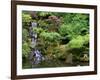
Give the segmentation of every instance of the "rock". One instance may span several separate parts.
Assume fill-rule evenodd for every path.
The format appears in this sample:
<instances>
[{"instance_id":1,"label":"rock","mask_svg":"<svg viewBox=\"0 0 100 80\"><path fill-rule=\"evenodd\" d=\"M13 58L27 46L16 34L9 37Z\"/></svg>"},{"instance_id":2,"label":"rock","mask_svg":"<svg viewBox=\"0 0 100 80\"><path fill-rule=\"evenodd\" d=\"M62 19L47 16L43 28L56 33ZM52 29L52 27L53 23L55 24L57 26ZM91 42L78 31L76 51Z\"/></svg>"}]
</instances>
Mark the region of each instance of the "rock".
<instances>
[{"instance_id":1,"label":"rock","mask_svg":"<svg viewBox=\"0 0 100 80\"><path fill-rule=\"evenodd\" d=\"M66 63L71 64L73 63L72 59L73 61L73 56L71 52L68 56L67 54L67 57L65 61Z\"/></svg>"},{"instance_id":2,"label":"rock","mask_svg":"<svg viewBox=\"0 0 100 80\"><path fill-rule=\"evenodd\" d=\"M79 60L85 62L89 61L89 58L87 54L84 54L82 58Z\"/></svg>"}]
</instances>

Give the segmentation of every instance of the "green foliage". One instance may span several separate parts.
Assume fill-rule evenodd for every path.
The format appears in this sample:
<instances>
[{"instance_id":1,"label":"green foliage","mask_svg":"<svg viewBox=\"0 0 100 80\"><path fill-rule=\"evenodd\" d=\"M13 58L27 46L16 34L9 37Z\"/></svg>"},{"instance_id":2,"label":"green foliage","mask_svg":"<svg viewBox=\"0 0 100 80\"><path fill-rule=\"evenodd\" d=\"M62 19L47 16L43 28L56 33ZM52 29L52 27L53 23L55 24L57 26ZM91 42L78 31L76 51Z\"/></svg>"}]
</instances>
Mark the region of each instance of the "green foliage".
<instances>
[{"instance_id":1,"label":"green foliage","mask_svg":"<svg viewBox=\"0 0 100 80\"><path fill-rule=\"evenodd\" d=\"M68 47L71 48L82 48L84 44L88 44L89 42L89 35L88 34L84 36L80 36L80 35L73 39L68 43Z\"/></svg>"},{"instance_id":2,"label":"green foliage","mask_svg":"<svg viewBox=\"0 0 100 80\"><path fill-rule=\"evenodd\" d=\"M23 36L22 37L23 41L27 41L29 35L27 29L22 29L22 34Z\"/></svg>"},{"instance_id":3,"label":"green foliage","mask_svg":"<svg viewBox=\"0 0 100 80\"><path fill-rule=\"evenodd\" d=\"M31 16L27 13L23 12L22 15L22 24L23 28L27 29L28 31L30 24L30 23L32 20Z\"/></svg>"},{"instance_id":4,"label":"green foliage","mask_svg":"<svg viewBox=\"0 0 100 80\"><path fill-rule=\"evenodd\" d=\"M68 31L67 33L68 29L68 25L63 24L59 29L59 33L63 36L64 36L68 35Z\"/></svg>"},{"instance_id":5,"label":"green foliage","mask_svg":"<svg viewBox=\"0 0 100 80\"><path fill-rule=\"evenodd\" d=\"M32 19L30 15L31 14L29 14L25 12L23 12L22 15L22 27L23 25L22 32L22 54L24 58L27 58L30 52L31 51L30 46L31 41L29 37L29 33L28 29L29 31L29 26Z\"/></svg>"},{"instance_id":6,"label":"green foliage","mask_svg":"<svg viewBox=\"0 0 100 80\"><path fill-rule=\"evenodd\" d=\"M67 13L69 14L65 14L63 17L63 23L66 24L73 24L80 23L81 25L79 25L85 27L89 26L88 21L89 23L89 14L85 14L77 13ZM82 23L83 24L81 24L81 23Z\"/></svg>"},{"instance_id":7,"label":"green foliage","mask_svg":"<svg viewBox=\"0 0 100 80\"><path fill-rule=\"evenodd\" d=\"M39 25L38 26L45 29L45 27L48 27L48 25L47 21L43 20L38 20Z\"/></svg>"},{"instance_id":8,"label":"green foliage","mask_svg":"<svg viewBox=\"0 0 100 80\"><path fill-rule=\"evenodd\" d=\"M51 15L53 13L47 12L38 12L37 14L40 16L45 17L43 16Z\"/></svg>"},{"instance_id":9,"label":"green foliage","mask_svg":"<svg viewBox=\"0 0 100 80\"><path fill-rule=\"evenodd\" d=\"M84 35L83 40L84 40L84 44L88 44L89 42L89 34L85 34L87 35Z\"/></svg>"},{"instance_id":10,"label":"green foliage","mask_svg":"<svg viewBox=\"0 0 100 80\"><path fill-rule=\"evenodd\" d=\"M79 36L75 38L70 41L68 45L70 48L81 48L83 45L84 41L82 36Z\"/></svg>"},{"instance_id":11,"label":"green foliage","mask_svg":"<svg viewBox=\"0 0 100 80\"><path fill-rule=\"evenodd\" d=\"M89 26L88 28L89 24L89 18L88 14L80 14L76 13L78 14L74 13L68 13L70 14L65 14L67 15L63 16L63 23L60 27L59 29L59 33L63 36L66 36L72 39L73 38L74 38L81 34L82 35L85 33L81 32L85 30L88 34L89 32L88 33L89 29Z\"/></svg>"},{"instance_id":12,"label":"green foliage","mask_svg":"<svg viewBox=\"0 0 100 80\"><path fill-rule=\"evenodd\" d=\"M32 19L30 15L28 14L22 13L22 22L30 22Z\"/></svg>"},{"instance_id":13,"label":"green foliage","mask_svg":"<svg viewBox=\"0 0 100 80\"><path fill-rule=\"evenodd\" d=\"M28 29L23 28L22 31L22 54L24 58L27 58L29 54L30 50L31 52L30 46L31 40L29 38L29 34L27 30Z\"/></svg>"},{"instance_id":14,"label":"green foliage","mask_svg":"<svg viewBox=\"0 0 100 80\"><path fill-rule=\"evenodd\" d=\"M22 53L23 57L27 58L31 50L29 44L26 42L25 41L22 45Z\"/></svg>"},{"instance_id":15,"label":"green foliage","mask_svg":"<svg viewBox=\"0 0 100 80\"><path fill-rule=\"evenodd\" d=\"M33 28L33 32L37 33L38 35L43 32L45 31L47 31L41 28Z\"/></svg>"},{"instance_id":16,"label":"green foliage","mask_svg":"<svg viewBox=\"0 0 100 80\"><path fill-rule=\"evenodd\" d=\"M59 41L61 36L60 35L59 33L55 32L44 32L40 34L40 37L44 39L45 41L54 42Z\"/></svg>"},{"instance_id":17,"label":"green foliage","mask_svg":"<svg viewBox=\"0 0 100 80\"><path fill-rule=\"evenodd\" d=\"M68 24L70 25L62 24L64 25L61 25L60 29L59 27L59 32L62 36L71 38L76 35L75 34L73 31L72 25Z\"/></svg>"}]
</instances>

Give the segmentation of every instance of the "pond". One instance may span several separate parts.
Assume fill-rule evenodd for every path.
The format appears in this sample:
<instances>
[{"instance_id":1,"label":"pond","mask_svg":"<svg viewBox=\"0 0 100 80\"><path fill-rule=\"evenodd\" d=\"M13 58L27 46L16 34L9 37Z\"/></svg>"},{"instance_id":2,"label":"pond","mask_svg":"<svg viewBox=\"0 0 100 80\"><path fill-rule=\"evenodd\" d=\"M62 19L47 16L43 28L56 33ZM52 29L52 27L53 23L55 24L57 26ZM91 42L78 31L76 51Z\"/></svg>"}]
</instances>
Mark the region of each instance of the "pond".
<instances>
[{"instance_id":1,"label":"pond","mask_svg":"<svg viewBox=\"0 0 100 80\"><path fill-rule=\"evenodd\" d=\"M66 67L79 66L89 66L89 62L85 62L75 61L74 60L72 64L67 63L64 61L63 61L56 59L52 59L54 60L41 61L41 63L37 64L32 64L31 61L28 60L23 63L23 69L37 68L46 68L59 67Z\"/></svg>"}]
</instances>

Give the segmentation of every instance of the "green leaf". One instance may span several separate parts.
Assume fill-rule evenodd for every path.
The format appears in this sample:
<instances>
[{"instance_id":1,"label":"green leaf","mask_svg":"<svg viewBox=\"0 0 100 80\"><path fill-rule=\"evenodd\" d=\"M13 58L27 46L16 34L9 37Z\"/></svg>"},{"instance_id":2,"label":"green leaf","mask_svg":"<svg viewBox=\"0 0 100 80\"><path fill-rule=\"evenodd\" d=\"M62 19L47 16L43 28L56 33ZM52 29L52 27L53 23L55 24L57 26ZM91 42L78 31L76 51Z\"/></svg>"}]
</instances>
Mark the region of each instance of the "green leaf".
<instances>
[{"instance_id":1,"label":"green leaf","mask_svg":"<svg viewBox=\"0 0 100 80\"><path fill-rule=\"evenodd\" d=\"M30 15L28 14L22 13L22 22L30 22L32 19Z\"/></svg>"}]
</instances>

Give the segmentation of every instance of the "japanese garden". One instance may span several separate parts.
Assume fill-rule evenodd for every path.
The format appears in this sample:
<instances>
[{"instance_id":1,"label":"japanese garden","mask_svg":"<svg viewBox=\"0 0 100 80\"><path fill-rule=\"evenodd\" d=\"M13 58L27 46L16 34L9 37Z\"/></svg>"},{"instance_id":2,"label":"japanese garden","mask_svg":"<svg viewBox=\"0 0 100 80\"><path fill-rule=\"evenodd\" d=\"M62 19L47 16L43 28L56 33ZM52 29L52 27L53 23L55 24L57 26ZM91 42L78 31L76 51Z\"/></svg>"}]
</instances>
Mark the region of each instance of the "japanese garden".
<instances>
[{"instance_id":1,"label":"japanese garden","mask_svg":"<svg viewBox=\"0 0 100 80\"><path fill-rule=\"evenodd\" d=\"M36 68L40 68L59 67L63 67L80 66L89 66L89 14L83 13L76 13L58 12L52 12L34 11L22 11L22 67L23 69Z\"/></svg>"}]
</instances>

